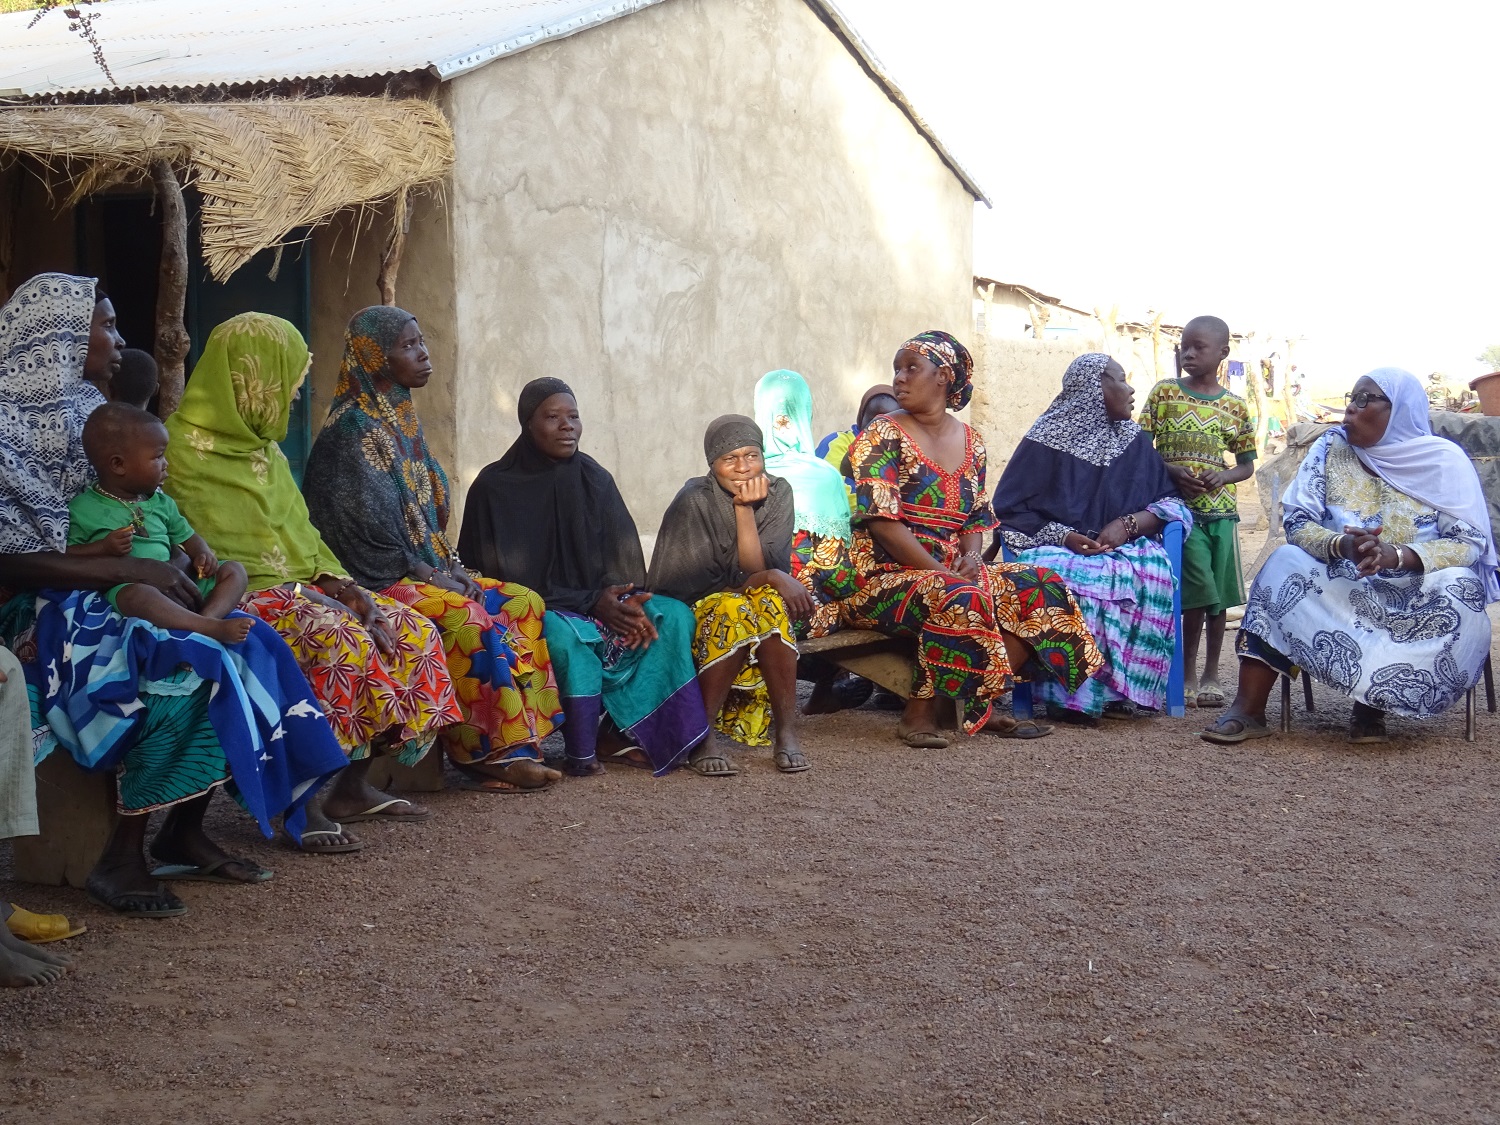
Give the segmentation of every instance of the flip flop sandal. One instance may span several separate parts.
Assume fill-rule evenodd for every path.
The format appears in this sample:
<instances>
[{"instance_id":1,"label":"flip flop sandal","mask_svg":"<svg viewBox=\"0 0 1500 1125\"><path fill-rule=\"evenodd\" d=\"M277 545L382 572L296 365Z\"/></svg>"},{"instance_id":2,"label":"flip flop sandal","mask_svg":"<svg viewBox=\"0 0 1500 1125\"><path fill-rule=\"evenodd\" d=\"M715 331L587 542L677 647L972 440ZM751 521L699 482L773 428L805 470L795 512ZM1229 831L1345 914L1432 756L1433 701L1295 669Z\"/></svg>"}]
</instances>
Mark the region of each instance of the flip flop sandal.
<instances>
[{"instance_id":1,"label":"flip flop sandal","mask_svg":"<svg viewBox=\"0 0 1500 1125\"><path fill-rule=\"evenodd\" d=\"M526 787L499 778L462 776L459 781L459 788L469 791L493 794L522 795L543 792L549 785Z\"/></svg>"},{"instance_id":2,"label":"flip flop sandal","mask_svg":"<svg viewBox=\"0 0 1500 1125\"><path fill-rule=\"evenodd\" d=\"M602 775L606 772L604 766L594 756L586 759L565 758L563 771L566 776L577 778L585 778Z\"/></svg>"},{"instance_id":3,"label":"flip flop sandal","mask_svg":"<svg viewBox=\"0 0 1500 1125\"><path fill-rule=\"evenodd\" d=\"M904 723L898 722L897 731L897 736L907 747L921 749L944 749L948 747L949 743L948 739L934 731L909 729Z\"/></svg>"},{"instance_id":4,"label":"flip flop sandal","mask_svg":"<svg viewBox=\"0 0 1500 1125\"><path fill-rule=\"evenodd\" d=\"M1205 686L1200 686L1197 690L1194 705L1200 708L1219 708L1225 706L1226 698L1222 689L1216 683Z\"/></svg>"},{"instance_id":5,"label":"flip flop sandal","mask_svg":"<svg viewBox=\"0 0 1500 1125\"><path fill-rule=\"evenodd\" d=\"M777 751L774 756L774 761L778 771L789 774L803 772L811 769L811 765L800 751L794 754L783 751Z\"/></svg>"},{"instance_id":6,"label":"flip flop sandal","mask_svg":"<svg viewBox=\"0 0 1500 1125\"><path fill-rule=\"evenodd\" d=\"M1197 708L1197 693L1195 688L1184 688L1184 706L1187 708Z\"/></svg>"},{"instance_id":7,"label":"flip flop sandal","mask_svg":"<svg viewBox=\"0 0 1500 1125\"><path fill-rule=\"evenodd\" d=\"M653 770L649 760L640 760L648 754L642 746L632 744L622 748L609 756L608 760L610 764L622 765L638 769Z\"/></svg>"},{"instance_id":8,"label":"flip flop sandal","mask_svg":"<svg viewBox=\"0 0 1500 1125\"><path fill-rule=\"evenodd\" d=\"M232 858L227 858L205 865L181 864L163 864L151 869L152 876L161 880L198 881L225 884L251 884L267 882L273 878L274 872L247 860ZM231 865L238 865L254 872L251 879L238 879L218 873L224 868Z\"/></svg>"},{"instance_id":9,"label":"flip flop sandal","mask_svg":"<svg viewBox=\"0 0 1500 1125\"><path fill-rule=\"evenodd\" d=\"M1266 725L1254 723L1238 716L1223 716L1211 726L1199 734L1202 739L1212 743L1229 745L1260 738L1273 737L1275 732ZM1224 728L1236 724L1240 730L1231 731Z\"/></svg>"},{"instance_id":10,"label":"flip flop sandal","mask_svg":"<svg viewBox=\"0 0 1500 1125\"><path fill-rule=\"evenodd\" d=\"M1032 720L1020 720L1012 727L1005 731L989 730L985 732L1000 738L1029 739L1041 738L1051 735L1055 728L1048 724L1038 723Z\"/></svg>"},{"instance_id":11,"label":"flip flop sandal","mask_svg":"<svg viewBox=\"0 0 1500 1125\"><path fill-rule=\"evenodd\" d=\"M151 919L179 917L188 913L188 907L164 887L161 892L125 892L111 896L107 899L90 890L86 890L87 897L98 905L127 917Z\"/></svg>"},{"instance_id":12,"label":"flip flop sandal","mask_svg":"<svg viewBox=\"0 0 1500 1125\"><path fill-rule=\"evenodd\" d=\"M362 840L346 838L341 825L336 824L333 830L303 830L300 845L288 835L282 836L288 846L309 854L350 854L362 851L366 845ZM341 843L318 843L319 840L337 840Z\"/></svg>"},{"instance_id":13,"label":"flip flop sandal","mask_svg":"<svg viewBox=\"0 0 1500 1125\"><path fill-rule=\"evenodd\" d=\"M71 925L65 915L57 914L38 914L27 910L14 903L10 903L12 912L6 920L7 927L14 936L28 943L38 945L73 938L86 932L88 928L84 924Z\"/></svg>"},{"instance_id":14,"label":"flip flop sandal","mask_svg":"<svg viewBox=\"0 0 1500 1125\"><path fill-rule=\"evenodd\" d=\"M397 805L415 806L413 802L402 798L394 798L376 804L359 813L343 817L343 823L355 823L375 821L410 823L422 823L432 819L433 813L429 810L413 814L394 814L385 811Z\"/></svg>"},{"instance_id":15,"label":"flip flop sandal","mask_svg":"<svg viewBox=\"0 0 1500 1125\"><path fill-rule=\"evenodd\" d=\"M740 771L722 755L712 755L688 763L688 768L700 776L712 778L721 778L737 776ZM713 761L723 762L727 769L709 772L701 768L705 763Z\"/></svg>"},{"instance_id":16,"label":"flip flop sandal","mask_svg":"<svg viewBox=\"0 0 1500 1125\"><path fill-rule=\"evenodd\" d=\"M1113 701L1106 704L1102 713L1103 718L1111 720L1131 720L1137 718L1141 713L1141 709L1131 701Z\"/></svg>"}]
</instances>

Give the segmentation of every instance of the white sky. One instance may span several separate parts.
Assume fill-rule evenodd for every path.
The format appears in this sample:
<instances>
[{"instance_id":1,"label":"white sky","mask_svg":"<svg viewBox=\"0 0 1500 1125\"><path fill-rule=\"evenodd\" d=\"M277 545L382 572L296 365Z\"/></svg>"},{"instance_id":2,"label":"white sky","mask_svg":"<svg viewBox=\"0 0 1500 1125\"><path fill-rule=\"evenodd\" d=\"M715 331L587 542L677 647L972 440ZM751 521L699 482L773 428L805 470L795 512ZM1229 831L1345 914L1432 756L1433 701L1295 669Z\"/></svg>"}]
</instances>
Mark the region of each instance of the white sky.
<instances>
[{"instance_id":1,"label":"white sky","mask_svg":"<svg viewBox=\"0 0 1500 1125\"><path fill-rule=\"evenodd\" d=\"M1021 3L1004 0L837 0L931 125L992 197L995 209L976 209L976 273L1026 283L1085 308L1119 302L1123 311L1164 310L1172 323L1203 312L1222 316L1236 329L1305 336L1294 357L1316 384L1344 386L1369 368L1390 364L1463 382L1485 371L1475 358L1486 344L1500 343L1500 68L1500 5L1485 1L1408 3L1263 0L1258 3Z\"/></svg>"}]
</instances>

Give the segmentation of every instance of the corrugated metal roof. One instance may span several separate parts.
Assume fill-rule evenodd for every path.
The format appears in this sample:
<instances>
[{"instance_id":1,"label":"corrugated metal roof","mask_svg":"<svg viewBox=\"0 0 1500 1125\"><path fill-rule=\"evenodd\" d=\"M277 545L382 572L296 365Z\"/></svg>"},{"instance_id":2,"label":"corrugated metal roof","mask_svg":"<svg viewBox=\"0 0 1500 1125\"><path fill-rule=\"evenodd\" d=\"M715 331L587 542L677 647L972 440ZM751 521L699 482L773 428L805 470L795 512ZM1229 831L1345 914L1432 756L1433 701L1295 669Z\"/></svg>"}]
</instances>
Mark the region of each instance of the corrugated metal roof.
<instances>
[{"instance_id":1,"label":"corrugated metal roof","mask_svg":"<svg viewBox=\"0 0 1500 1125\"><path fill-rule=\"evenodd\" d=\"M427 69L445 79L549 39L566 36L660 2L656 0L414 0L408 4L377 0L322 0L309 4L247 0L211 4L201 0L114 0L91 10L99 15L94 26L116 81L124 89L184 88L309 78L358 77ZM0 94L19 96L102 92L109 84L60 12L51 13L28 31L34 12L0 15Z\"/></svg>"},{"instance_id":2,"label":"corrugated metal roof","mask_svg":"<svg viewBox=\"0 0 1500 1125\"><path fill-rule=\"evenodd\" d=\"M99 14L94 27L118 87L125 90L187 89L302 79L379 76L394 73L428 71L445 80L543 42L571 35L661 2L657 0L353 0L321 0L305 5L285 0L238 0L214 4L201 0L112 0L91 10ZM33 12L0 15L0 98L100 93L112 89L61 12L53 12L28 29ZM831 0L806 0L910 119L975 198L989 203L983 192L920 117L872 51Z\"/></svg>"}]
</instances>

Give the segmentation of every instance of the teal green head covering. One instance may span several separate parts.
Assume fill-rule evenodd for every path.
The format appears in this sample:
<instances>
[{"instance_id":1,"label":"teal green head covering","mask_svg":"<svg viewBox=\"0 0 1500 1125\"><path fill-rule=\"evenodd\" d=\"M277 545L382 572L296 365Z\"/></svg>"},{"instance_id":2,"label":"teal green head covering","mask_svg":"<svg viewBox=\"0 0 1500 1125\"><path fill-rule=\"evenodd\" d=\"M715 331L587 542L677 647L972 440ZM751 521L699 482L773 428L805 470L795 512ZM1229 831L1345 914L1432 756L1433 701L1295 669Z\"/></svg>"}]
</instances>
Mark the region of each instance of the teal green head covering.
<instances>
[{"instance_id":1,"label":"teal green head covering","mask_svg":"<svg viewBox=\"0 0 1500 1125\"><path fill-rule=\"evenodd\" d=\"M815 454L815 443L812 436L812 398L807 383L799 373L781 369L765 375L755 387L755 416L764 436L765 468L768 474L788 480L794 491L795 529L848 542L852 539L848 494L842 477L835 467Z\"/></svg>"}]
</instances>

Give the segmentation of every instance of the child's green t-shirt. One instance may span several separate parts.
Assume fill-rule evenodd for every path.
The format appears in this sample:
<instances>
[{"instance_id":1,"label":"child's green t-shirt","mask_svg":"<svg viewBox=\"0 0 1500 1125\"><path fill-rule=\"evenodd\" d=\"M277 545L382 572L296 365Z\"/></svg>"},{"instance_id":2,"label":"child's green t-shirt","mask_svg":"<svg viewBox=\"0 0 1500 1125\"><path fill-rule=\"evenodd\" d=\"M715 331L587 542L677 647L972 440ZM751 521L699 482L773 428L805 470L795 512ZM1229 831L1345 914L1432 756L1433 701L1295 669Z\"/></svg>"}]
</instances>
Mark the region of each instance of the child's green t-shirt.
<instances>
[{"instance_id":1,"label":"child's green t-shirt","mask_svg":"<svg viewBox=\"0 0 1500 1125\"><path fill-rule=\"evenodd\" d=\"M1138 422L1151 435L1156 449L1167 463L1185 465L1197 472L1225 470L1225 453L1232 454L1237 464L1256 459L1255 424L1245 400L1223 388L1217 395L1206 396L1187 389L1180 379L1160 380L1150 391ZM1197 519L1238 519L1237 496L1234 484L1228 484L1185 501Z\"/></svg>"},{"instance_id":2,"label":"child's green t-shirt","mask_svg":"<svg viewBox=\"0 0 1500 1125\"><path fill-rule=\"evenodd\" d=\"M159 489L147 500L127 502L106 494L95 485L90 485L70 501L68 545L86 544L101 540L116 529L133 525L137 531L131 543L130 557L170 561L173 547L183 544L196 533L181 514L174 500Z\"/></svg>"}]
</instances>

